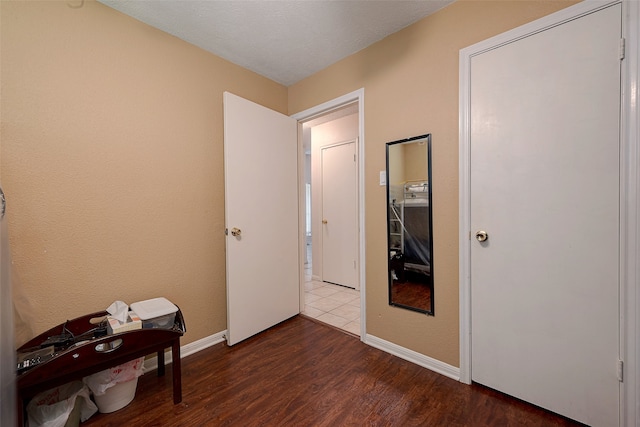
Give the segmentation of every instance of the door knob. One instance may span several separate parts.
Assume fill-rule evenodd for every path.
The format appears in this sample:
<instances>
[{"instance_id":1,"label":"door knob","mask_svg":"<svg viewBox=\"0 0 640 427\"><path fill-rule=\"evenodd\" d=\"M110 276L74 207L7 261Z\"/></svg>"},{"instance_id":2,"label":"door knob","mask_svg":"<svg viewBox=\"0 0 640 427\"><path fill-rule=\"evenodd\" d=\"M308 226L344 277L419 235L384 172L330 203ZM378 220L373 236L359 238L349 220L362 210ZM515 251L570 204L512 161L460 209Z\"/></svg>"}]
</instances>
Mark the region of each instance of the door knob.
<instances>
[{"instance_id":1,"label":"door knob","mask_svg":"<svg viewBox=\"0 0 640 427\"><path fill-rule=\"evenodd\" d=\"M323 219L322 222L322 224L326 224L329 222L325 219Z\"/></svg>"},{"instance_id":2,"label":"door knob","mask_svg":"<svg viewBox=\"0 0 640 427\"><path fill-rule=\"evenodd\" d=\"M480 242L485 242L488 238L489 237L487 232L482 230L478 231L477 231L475 235L476 239Z\"/></svg>"},{"instance_id":3,"label":"door knob","mask_svg":"<svg viewBox=\"0 0 640 427\"><path fill-rule=\"evenodd\" d=\"M239 237L237 236L241 236L241 229L233 227L231 231L232 236Z\"/></svg>"}]
</instances>

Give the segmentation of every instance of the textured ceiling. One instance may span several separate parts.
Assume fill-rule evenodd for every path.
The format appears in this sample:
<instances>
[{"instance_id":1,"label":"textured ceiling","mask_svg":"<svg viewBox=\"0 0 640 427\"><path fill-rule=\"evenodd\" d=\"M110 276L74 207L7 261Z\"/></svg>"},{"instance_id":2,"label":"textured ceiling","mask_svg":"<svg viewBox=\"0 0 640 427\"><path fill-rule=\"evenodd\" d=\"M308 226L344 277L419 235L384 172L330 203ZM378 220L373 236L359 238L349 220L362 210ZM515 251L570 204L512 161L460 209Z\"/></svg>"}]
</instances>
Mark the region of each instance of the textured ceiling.
<instances>
[{"instance_id":1,"label":"textured ceiling","mask_svg":"<svg viewBox=\"0 0 640 427\"><path fill-rule=\"evenodd\" d=\"M401 0L267 0L257 1L235 0L98 0L103 4L118 10L141 21L284 85L288 86L334 63L407 26L453 2L453 0L421 0L417 1Z\"/></svg>"}]
</instances>

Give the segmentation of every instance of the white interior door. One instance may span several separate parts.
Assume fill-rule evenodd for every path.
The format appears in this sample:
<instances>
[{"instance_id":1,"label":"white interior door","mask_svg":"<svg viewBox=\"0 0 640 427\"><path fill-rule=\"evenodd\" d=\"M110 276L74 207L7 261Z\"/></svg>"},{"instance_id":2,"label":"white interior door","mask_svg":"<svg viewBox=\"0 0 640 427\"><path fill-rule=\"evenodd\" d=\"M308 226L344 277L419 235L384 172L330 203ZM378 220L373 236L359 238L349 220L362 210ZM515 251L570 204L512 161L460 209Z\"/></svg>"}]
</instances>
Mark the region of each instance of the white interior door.
<instances>
[{"instance_id":1,"label":"white interior door","mask_svg":"<svg viewBox=\"0 0 640 427\"><path fill-rule=\"evenodd\" d=\"M325 147L321 149L322 163L322 280L357 289L357 197L356 164L356 141L352 142Z\"/></svg>"},{"instance_id":2,"label":"white interior door","mask_svg":"<svg viewBox=\"0 0 640 427\"><path fill-rule=\"evenodd\" d=\"M226 240L227 306L227 343L232 345L299 313L298 206L297 153L297 122L289 117L229 93L224 92L224 145L226 226L228 231Z\"/></svg>"},{"instance_id":3,"label":"white interior door","mask_svg":"<svg viewBox=\"0 0 640 427\"><path fill-rule=\"evenodd\" d=\"M617 377L619 350L619 142L621 6L616 5L474 56L471 60L471 149L471 329L472 333L471 358L472 380L593 426L618 426L619 384ZM472 234L480 230L488 232L488 240L480 244Z\"/></svg>"}]
</instances>

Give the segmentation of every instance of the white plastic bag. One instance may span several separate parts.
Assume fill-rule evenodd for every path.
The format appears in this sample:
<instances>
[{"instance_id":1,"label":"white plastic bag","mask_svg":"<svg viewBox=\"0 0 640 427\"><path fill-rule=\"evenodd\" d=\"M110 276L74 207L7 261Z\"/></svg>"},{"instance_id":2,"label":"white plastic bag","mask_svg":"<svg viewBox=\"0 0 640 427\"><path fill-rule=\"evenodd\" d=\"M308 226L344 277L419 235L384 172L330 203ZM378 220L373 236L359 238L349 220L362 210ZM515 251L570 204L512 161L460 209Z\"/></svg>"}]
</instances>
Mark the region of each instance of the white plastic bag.
<instances>
[{"instance_id":1,"label":"white plastic bag","mask_svg":"<svg viewBox=\"0 0 640 427\"><path fill-rule=\"evenodd\" d=\"M117 384L129 381L137 378L143 374L144 356L121 365L96 373L84 378L85 383L95 395L101 395L105 394L106 390Z\"/></svg>"},{"instance_id":2,"label":"white plastic bag","mask_svg":"<svg viewBox=\"0 0 640 427\"><path fill-rule=\"evenodd\" d=\"M75 381L38 394L32 399L27 406L27 412L30 427L64 427L73 411L77 399L80 399L80 421L85 421L99 410L90 397L89 388L80 381Z\"/></svg>"}]
</instances>

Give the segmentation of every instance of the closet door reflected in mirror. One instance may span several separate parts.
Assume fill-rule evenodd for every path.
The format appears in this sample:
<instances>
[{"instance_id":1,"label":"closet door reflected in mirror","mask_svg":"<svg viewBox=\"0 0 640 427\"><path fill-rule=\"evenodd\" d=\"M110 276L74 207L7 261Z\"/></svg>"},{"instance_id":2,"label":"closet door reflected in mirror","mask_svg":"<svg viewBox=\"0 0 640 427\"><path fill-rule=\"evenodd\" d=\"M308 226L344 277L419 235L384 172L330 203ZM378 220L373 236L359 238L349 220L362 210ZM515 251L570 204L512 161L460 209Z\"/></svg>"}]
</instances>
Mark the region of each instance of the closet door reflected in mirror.
<instances>
[{"instance_id":1,"label":"closet door reflected in mirror","mask_svg":"<svg viewBox=\"0 0 640 427\"><path fill-rule=\"evenodd\" d=\"M433 260L431 194L431 135L427 134L407 139L386 143L388 259L389 301L391 305L428 314L434 315Z\"/></svg>"}]
</instances>

